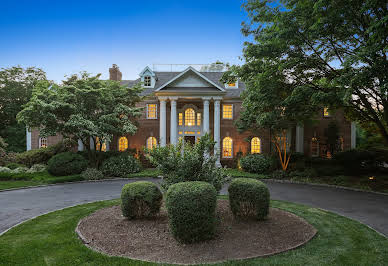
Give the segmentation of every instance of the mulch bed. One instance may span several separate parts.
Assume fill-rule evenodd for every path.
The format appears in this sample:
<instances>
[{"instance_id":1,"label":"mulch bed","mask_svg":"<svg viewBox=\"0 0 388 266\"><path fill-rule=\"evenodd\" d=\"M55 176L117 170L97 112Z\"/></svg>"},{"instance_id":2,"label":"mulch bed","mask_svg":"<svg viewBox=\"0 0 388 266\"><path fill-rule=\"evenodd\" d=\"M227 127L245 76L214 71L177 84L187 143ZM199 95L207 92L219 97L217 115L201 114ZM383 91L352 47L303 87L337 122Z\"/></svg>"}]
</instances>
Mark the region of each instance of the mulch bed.
<instances>
[{"instance_id":1,"label":"mulch bed","mask_svg":"<svg viewBox=\"0 0 388 266\"><path fill-rule=\"evenodd\" d=\"M268 219L263 221L237 219L233 217L227 200L219 200L217 206L217 214L220 218L220 222L217 228L217 236L212 240L200 243L185 245L176 241L169 231L167 213L164 207L158 216L153 219L127 220L122 216L120 206L115 206L102 209L81 220L76 230L83 241L91 248L109 255L122 256L134 259L163 263L193 264L198 263L213 263L227 260L240 259L271 255L295 248L307 242L316 234L317 230L303 219L291 213L277 209L271 207Z\"/></svg>"}]
</instances>

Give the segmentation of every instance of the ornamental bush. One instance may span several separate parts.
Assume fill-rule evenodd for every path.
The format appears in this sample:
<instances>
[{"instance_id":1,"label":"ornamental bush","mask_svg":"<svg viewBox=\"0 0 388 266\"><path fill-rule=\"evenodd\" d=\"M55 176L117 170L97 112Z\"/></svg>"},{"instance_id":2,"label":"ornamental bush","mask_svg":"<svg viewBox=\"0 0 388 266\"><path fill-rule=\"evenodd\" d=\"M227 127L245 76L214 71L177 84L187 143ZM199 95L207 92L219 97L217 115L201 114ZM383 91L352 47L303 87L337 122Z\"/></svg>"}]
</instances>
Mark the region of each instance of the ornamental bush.
<instances>
[{"instance_id":1,"label":"ornamental bush","mask_svg":"<svg viewBox=\"0 0 388 266\"><path fill-rule=\"evenodd\" d=\"M260 181L252 179L246 178L237 178L232 181L228 189L230 206L231 210L236 217L254 217L259 220L265 219L269 212L270 198L270 194L268 189L266 185Z\"/></svg>"},{"instance_id":2,"label":"ornamental bush","mask_svg":"<svg viewBox=\"0 0 388 266\"><path fill-rule=\"evenodd\" d=\"M174 237L180 242L187 243L197 242L210 239L214 236L216 221L215 215L217 192L213 186L206 182L195 181L191 182L184 182L171 185L168 190L166 196L166 207L168 212L169 224L170 229Z\"/></svg>"},{"instance_id":3,"label":"ornamental bush","mask_svg":"<svg viewBox=\"0 0 388 266\"><path fill-rule=\"evenodd\" d=\"M55 176L65 176L70 175L79 174L87 168L88 164L87 160L86 160L80 155L75 153L69 152L65 152L56 155L51 158L48 162L48 167L47 169L49 173Z\"/></svg>"},{"instance_id":4,"label":"ornamental bush","mask_svg":"<svg viewBox=\"0 0 388 266\"><path fill-rule=\"evenodd\" d=\"M129 175L128 174L140 172L141 168L140 162L135 158L133 156L126 154L124 154L119 156L111 157L104 161L101 169L104 175L110 177L126 177Z\"/></svg>"},{"instance_id":5,"label":"ornamental bush","mask_svg":"<svg viewBox=\"0 0 388 266\"><path fill-rule=\"evenodd\" d=\"M367 150L359 149L353 149L334 154L333 161L344 168L345 172L349 174L360 174L361 171L368 172L376 172L376 170L383 168L384 162L386 161L386 157L383 152L379 152L378 150L374 149Z\"/></svg>"},{"instance_id":6,"label":"ornamental bush","mask_svg":"<svg viewBox=\"0 0 388 266\"><path fill-rule=\"evenodd\" d=\"M104 176L101 171L98 170L94 168L87 168L86 170L81 173L81 177L86 180L99 180L104 178Z\"/></svg>"},{"instance_id":7,"label":"ornamental bush","mask_svg":"<svg viewBox=\"0 0 388 266\"><path fill-rule=\"evenodd\" d=\"M158 214L161 206L163 197L161 192L158 187L154 183L146 181L139 181L137 182L131 183L124 185L121 194L121 204L122 214L129 219L141 218L150 217L154 216Z\"/></svg>"},{"instance_id":8,"label":"ornamental bush","mask_svg":"<svg viewBox=\"0 0 388 266\"><path fill-rule=\"evenodd\" d=\"M240 159L240 164L244 171L250 172L253 173L262 174L269 173L273 168L275 164L274 159L269 156L261 154L250 154Z\"/></svg>"},{"instance_id":9,"label":"ornamental bush","mask_svg":"<svg viewBox=\"0 0 388 266\"><path fill-rule=\"evenodd\" d=\"M10 163L6 165L6 167L12 170L13 170L20 167L24 167L26 166L21 164L15 163Z\"/></svg>"}]
</instances>

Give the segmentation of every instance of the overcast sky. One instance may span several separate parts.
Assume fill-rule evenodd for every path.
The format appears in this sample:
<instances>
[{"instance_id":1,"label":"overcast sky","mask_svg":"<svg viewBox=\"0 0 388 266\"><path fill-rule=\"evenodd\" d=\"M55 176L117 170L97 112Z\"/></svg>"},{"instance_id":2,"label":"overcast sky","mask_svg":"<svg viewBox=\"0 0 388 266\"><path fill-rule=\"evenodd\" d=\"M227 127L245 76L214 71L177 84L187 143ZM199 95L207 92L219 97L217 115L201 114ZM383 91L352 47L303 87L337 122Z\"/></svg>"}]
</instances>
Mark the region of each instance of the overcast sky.
<instances>
[{"instance_id":1,"label":"overcast sky","mask_svg":"<svg viewBox=\"0 0 388 266\"><path fill-rule=\"evenodd\" d=\"M151 67L155 63L210 63L218 60L238 64L245 39L240 32L242 21L246 20L246 13L241 9L242 0L213 0L115 1L86 1L82 0L50 1L29 0L31 1L1 0L0 33L0 69L17 65L25 67L34 66L42 68L51 80L60 81L67 75L84 70L95 74L102 73L104 78L108 78L108 68L114 63L119 66L123 74L123 79L135 79L140 71L147 65Z\"/></svg>"}]
</instances>

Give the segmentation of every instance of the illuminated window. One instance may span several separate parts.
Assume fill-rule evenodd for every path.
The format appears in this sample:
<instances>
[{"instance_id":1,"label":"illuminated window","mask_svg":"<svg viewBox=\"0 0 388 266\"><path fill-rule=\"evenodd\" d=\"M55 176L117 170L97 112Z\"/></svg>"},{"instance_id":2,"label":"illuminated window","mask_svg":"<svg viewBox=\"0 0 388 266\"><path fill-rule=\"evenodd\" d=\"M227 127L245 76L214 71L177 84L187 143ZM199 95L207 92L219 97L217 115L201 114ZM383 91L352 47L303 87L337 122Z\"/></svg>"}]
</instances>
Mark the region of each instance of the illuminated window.
<instances>
[{"instance_id":1,"label":"illuminated window","mask_svg":"<svg viewBox=\"0 0 388 266\"><path fill-rule=\"evenodd\" d=\"M180 113L178 115L178 120L179 126L182 126L183 124L183 115L184 114Z\"/></svg>"},{"instance_id":2,"label":"illuminated window","mask_svg":"<svg viewBox=\"0 0 388 266\"><path fill-rule=\"evenodd\" d=\"M230 137L226 137L223 139L222 148L222 157L227 158L231 158L232 156L232 139Z\"/></svg>"},{"instance_id":3,"label":"illuminated window","mask_svg":"<svg viewBox=\"0 0 388 266\"><path fill-rule=\"evenodd\" d=\"M191 108L189 108L185 110L185 125L188 126L194 126L195 124L195 111Z\"/></svg>"},{"instance_id":4,"label":"illuminated window","mask_svg":"<svg viewBox=\"0 0 388 266\"><path fill-rule=\"evenodd\" d=\"M157 119L157 104L147 104L147 119Z\"/></svg>"},{"instance_id":5,"label":"illuminated window","mask_svg":"<svg viewBox=\"0 0 388 266\"><path fill-rule=\"evenodd\" d=\"M181 134L184 132L180 131L178 133L179 135L183 135Z\"/></svg>"},{"instance_id":6,"label":"illuminated window","mask_svg":"<svg viewBox=\"0 0 388 266\"><path fill-rule=\"evenodd\" d=\"M100 151L100 150L104 152L106 151L106 143L104 142L103 141L102 146L101 148L101 143L99 137L96 137L96 149L94 150Z\"/></svg>"},{"instance_id":7,"label":"illuminated window","mask_svg":"<svg viewBox=\"0 0 388 266\"><path fill-rule=\"evenodd\" d=\"M199 135L202 133L199 131L196 133Z\"/></svg>"},{"instance_id":8,"label":"illuminated window","mask_svg":"<svg viewBox=\"0 0 388 266\"><path fill-rule=\"evenodd\" d=\"M331 116L328 108L326 107L325 106L323 113L324 117L330 117Z\"/></svg>"},{"instance_id":9,"label":"illuminated window","mask_svg":"<svg viewBox=\"0 0 388 266\"><path fill-rule=\"evenodd\" d=\"M228 83L228 87L236 87L236 82L232 82L234 83Z\"/></svg>"},{"instance_id":10,"label":"illuminated window","mask_svg":"<svg viewBox=\"0 0 388 266\"><path fill-rule=\"evenodd\" d=\"M319 142L316 137L313 137L311 141L311 156L318 157L319 155Z\"/></svg>"},{"instance_id":11,"label":"illuminated window","mask_svg":"<svg viewBox=\"0 0 388 266\"><path fill-rule=\"evenodd\" d=\"M39 148L47 148L48 144L47 146L47 139L46 137L43 137L39 138Z\"/></svg>"},{"instance_id":12,"label":"illuminated window","mask_svg":"<svg viewBox=\"0 0 388 266\"><path fill-rule=\"evenodd\" d=\"M233 117L233 105L231 104L224 104L223 107L223 119L232 119Z\"/></svg>"},{"instance_id":13,"label":"illuminated window","mask_svg":"<svg viewBox=\"0 0 388 266\"><path fill-rule=\"evenodd\" d=\"M155 137L149 137L147 140L146 145L147 149L154 149L152 148L156 147L157 143L157 141Z\"/></svg>"},{"instance_id":14,"label":"illuminated window","mask_svg":"<svg viewBox=\"0 0 388 266\"><path fill-rule=\"evenodd\" d=\"M201 113L197 113L197 126L200 126L201 124Z\"/></svg>"},{"instance_id":15,"label":"illuminated window","mask_svg":"<svg viewBox=\"0 0 388 266\"><path fill-rule=\"evenodd\" d=\"M185 131L185 135L189 135L189 134L193 135L196 133L192 131Z\"/></svg>"},{"instance_id":16,"label":"illuminated window","mask_svg":"<svg viewBox=\"0 0 388 266\"><path fill-rule=\"evenodd\" d=\"M151 76L144 76L144 86L146 87L150 87L151 85Z\"/></svg>"},{"instance_id":17,"label":"illuminated window","mask_svg":"<svg viewBox=\"0 0 388 266\"><path fill-rule=\"evenodd\" d=\"M252 154L256 153L260 153L261 152L260 147L261 142L260 139L261 138L255 137L253 139L252 137L251 144L251 152Z\"/></svg>"},{"instance_id":18,"label":"illuminated window","mask_svg":"<svg viewBox=\"0 0 388 266\"><path fill-rule=\"evenodd\" d=\"M125 151L128 147L128 139L125 137L120 137L119 140L119 151Z\"/></svg>"}]
</instances>

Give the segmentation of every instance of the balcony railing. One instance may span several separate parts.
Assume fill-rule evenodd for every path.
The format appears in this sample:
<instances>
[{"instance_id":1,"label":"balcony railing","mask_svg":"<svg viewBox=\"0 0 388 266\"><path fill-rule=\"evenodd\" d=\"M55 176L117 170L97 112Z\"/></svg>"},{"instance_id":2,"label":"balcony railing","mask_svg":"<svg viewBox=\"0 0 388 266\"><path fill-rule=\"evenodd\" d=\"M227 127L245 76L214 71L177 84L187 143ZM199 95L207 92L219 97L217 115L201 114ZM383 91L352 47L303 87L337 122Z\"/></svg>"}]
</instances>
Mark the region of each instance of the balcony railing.
<instances>
[{"instance_id":1,"label":"balcony railing","mask_svg":"<svg viewBox=\"0 0 388 266\"><path fill-rule=\"evenodd\" d=\"M189 67L191 67L201 72L223 72L227 70L228 70L229 65L221 63L214 63L210 64L153 64L153 71L160 72L180 72L184 70Z\"/></svg>"}]
</instances>

